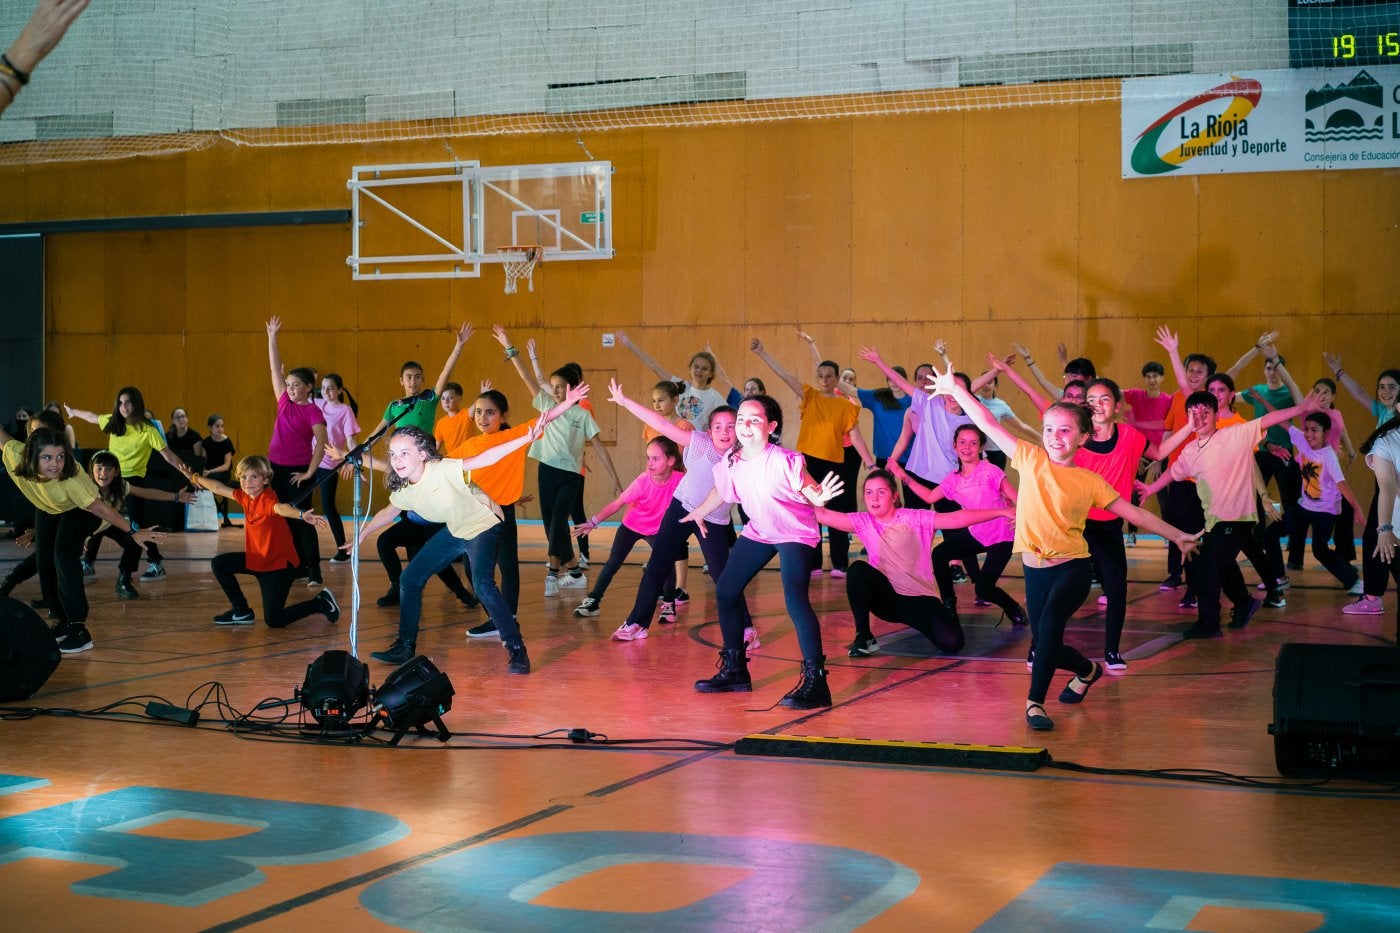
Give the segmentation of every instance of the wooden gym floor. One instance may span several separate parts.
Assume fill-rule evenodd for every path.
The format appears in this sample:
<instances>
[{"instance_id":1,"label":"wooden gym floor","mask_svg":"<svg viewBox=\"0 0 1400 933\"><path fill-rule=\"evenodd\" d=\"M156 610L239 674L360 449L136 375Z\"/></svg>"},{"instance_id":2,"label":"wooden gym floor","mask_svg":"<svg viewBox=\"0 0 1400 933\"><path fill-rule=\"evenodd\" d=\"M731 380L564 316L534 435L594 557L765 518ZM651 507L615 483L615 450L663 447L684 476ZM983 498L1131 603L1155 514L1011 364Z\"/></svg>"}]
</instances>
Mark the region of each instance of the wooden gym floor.
<instances>
[{"instance_id":1,"label":"wooden gym floor","mask_svg":"<svg viewBox=\"0 0 1400 933\"><path fill-rule=\"evenodd\" d=\"M383 731L354 747L227 731L228 710L206 704L195 730L140 716L148 699L195 707L218 682L229 706L245 714L268 698L290 698L322 651L349 647L350 568L327 564L325 578L347 611L339 625L307 620L283 630L213 627L209 618L226 608L207 566L216 549L241 548L241 531L167 537L168 579L139 585L140 600L117 601L110 544L90 586L95 649L66 659L28 705L90 711L136 696L125 717L42 716L0 724L0 928L18 930L662 930L1400 930L1400 795L1353 781L1301 789L1278 777L1269 734L1275 655L1286 641L1393 644L1395 594L1381 618L1340 615L1347 596L1318 568L1295 574L1286 609L1261 611L1249 628L1202 644L1174 636L1192 617L1158 589L1165 553L1156 541L1132 550L1126 673L1097 684L1081 707L1048 703L1056 731L1037 735L1023 725L1026 639L960 588L969 643L963 656L939 656L915 635L876 621L880 654L846 658L851 632L841 579L813 580L836 705L808 714L772 705L795 683L798 654L775 573L763 573L749 593L763 644L753 655L754 694L700 696L690 684L713 671L718 633L707 583L695 567L680 621L635 644L610 642L639 577L635 562L619 573L597 619L575 619L578 596L544 600L538 526L523 528L522 624L535 668L528 677L507 676L500 642L463 636L483 615L461 609L436 581L429 584L419 648L452 678L451 741L411 736L394 749ZM728 744L751 734L1045 747L1056 765L1031 772L738 756ZM398 615L373 603L386 587L380 565L364 564L358 648L363 660L392 640ZM1061 765L1132 771L1205 769L1263 778L1259 786L1068 770ZM1092 596L1068 636L1100 657L1103 627ZM608 742L570 743L568 729L600 733ZM21 552L2 542L0 569L8 570ZM609 535L597 532L592 549L601 563ZM369 661L376 686L391 670ZM37 598L34 582L14 595Z\"/></svg>"}]
</instances>

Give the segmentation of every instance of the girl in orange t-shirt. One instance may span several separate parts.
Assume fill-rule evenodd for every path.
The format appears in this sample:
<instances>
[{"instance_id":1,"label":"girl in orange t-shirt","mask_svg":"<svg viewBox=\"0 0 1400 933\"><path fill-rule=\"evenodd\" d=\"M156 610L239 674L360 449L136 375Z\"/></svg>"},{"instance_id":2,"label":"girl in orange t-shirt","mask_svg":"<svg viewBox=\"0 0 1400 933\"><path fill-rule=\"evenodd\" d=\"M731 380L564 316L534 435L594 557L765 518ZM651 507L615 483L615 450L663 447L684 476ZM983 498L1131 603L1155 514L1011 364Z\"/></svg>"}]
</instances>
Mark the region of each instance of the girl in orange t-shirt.
<instances>
[{"instance_id":1,"label":"girl in orange t-shirt","mask_svg":"<svg viewBox=\"0 0 1400 933\"><path fill-rule=\"evenodd\" d=\"M950 364L947 372L934 372L932 389L936 395L951 395L988 438L1011 458L1010 465L1020 473L1013 549L1023 554L1027 612L1033 639L1031 682L1025 706L1026 724L1038 732L1054 728L1043 704L1057 668L1075 673L1058 697L1061 703L1076 704L1083 701L1089 687L1104 675L1104 667L1063 642L1067 620L1082 605L1090 590L1090 558L1083 532L1090 508L1101 508L1176 542L1186 556L1196 547L1200 536L1187 534L1132 504L1096 473L1074 466L1075 454L1092 433L1092 421L1088 409L1062 401L1051 404L1042 414L1042 447L1019 441L957 380Z\"/></svg>"}]
</instances>

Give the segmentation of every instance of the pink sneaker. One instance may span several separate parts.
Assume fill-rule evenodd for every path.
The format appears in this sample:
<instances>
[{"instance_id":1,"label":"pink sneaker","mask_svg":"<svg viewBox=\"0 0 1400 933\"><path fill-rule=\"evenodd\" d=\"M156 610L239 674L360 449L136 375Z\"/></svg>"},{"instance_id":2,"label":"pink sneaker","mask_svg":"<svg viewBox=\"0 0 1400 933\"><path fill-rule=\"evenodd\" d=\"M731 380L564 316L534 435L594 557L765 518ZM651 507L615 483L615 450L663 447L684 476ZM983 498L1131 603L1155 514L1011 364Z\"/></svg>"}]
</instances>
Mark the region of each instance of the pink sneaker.
<instances>
[{"instance_id":1,"label":"pink sneaker","mask_svg":"<svg viewBox=\"0 0 1400 933\"><path fill-rule=\"evenodd\" d=\"M1362 595L1351 603L1344 606L1341 610L1343 614L1356 615L1380 615L1386 612L1383 599Z\"/></svg>"},{"instance_id":2,"label":"pink sneaker","mask_svg":"<svg viewBox=\"0 0 1400 933\"><path fill-rule=\"evenodd\" d=\"M744 632L744 642L746 650L755 650L761 647L759 636L754 626L747 626Z\"/></svg>"},{"instance_id":3,"label":"pink sneaker","mask_svg":"<svg viewBox=\"0 0 1400 933\"><path fill-rule=\"evenodd\" d=\"M630 641L643 640L647 638L649 634L648 629L634 623L623 623L611 636L612 640L621 641Z\"/></svg>"}]
</instances>

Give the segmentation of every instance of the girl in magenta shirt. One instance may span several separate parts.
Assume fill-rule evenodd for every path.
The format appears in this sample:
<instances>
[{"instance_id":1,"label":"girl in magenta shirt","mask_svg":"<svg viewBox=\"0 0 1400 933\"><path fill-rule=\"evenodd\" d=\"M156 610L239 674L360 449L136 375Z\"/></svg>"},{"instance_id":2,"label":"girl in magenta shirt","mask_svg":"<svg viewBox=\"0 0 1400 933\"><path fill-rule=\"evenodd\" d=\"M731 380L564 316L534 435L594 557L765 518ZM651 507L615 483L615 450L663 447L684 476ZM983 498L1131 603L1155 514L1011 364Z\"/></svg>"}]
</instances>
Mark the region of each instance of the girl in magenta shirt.
<instances>
[{"instance_id":1,"label":"girl in magenta shirt","mask_svg":"<svg viewBox=\"0 0 1400 933\"><path fill-rule=\"evenodd\" d=\"M273 316L266 324L271 382L278 408L268 452L273 472L271 486L279 501L300 509L305 508L303 493L315 475L328 439L325 416L311 400L316 384L314 373L306 367L293 368L284 375L277 337L281 327L280 317ZM314 528L298 520L287 520L299 556L308 573L308 585L321 585L319 542Z\"/></svg>"},{"instance_id":2,"label":"girl in magenta shirt","mask_svg":"<svg viewBox=\"0 0 1400 933\"><path fill-rule=\"evenodd\" d=\"M646 467L619 497L606 505L593 517L574 527L573 533L576 537L589 534L605 519L626 505L631 506L615 535L608 559L595 581L592 589L575 610L575 616L582 617L598 616L601 601L613 577L639 540L646 538L651 545L674 493L684 474L679 447L669 437L659 436L649 441L646 448Z\"/></svg>"},{"instance_id":3,"label":"girl in magenta shirt","mask_svg":"<svg viewBox=\"0 0 1400 933\"><path fill-rule=\"evenodd\" d=\"M807 592L820 533L812 500L823 505L842 485L833 473L819 486L804 469L802 455L776 445L782 429L782 409L771 397L758 395L741 403L736 420L737 445L714 466L715 490L682 520L694 522L704 535L704 518L725 502L741 504L749 518L716 585L723 645L717 675L694 683L699 692L748 692L752 690L744 644L744 588L774 556L778 555L787 611L794 624L803 657L800 683L781 700L782 704L800 710L832 705L827 683L820 629Z\"/></svg>"}]
</instances>

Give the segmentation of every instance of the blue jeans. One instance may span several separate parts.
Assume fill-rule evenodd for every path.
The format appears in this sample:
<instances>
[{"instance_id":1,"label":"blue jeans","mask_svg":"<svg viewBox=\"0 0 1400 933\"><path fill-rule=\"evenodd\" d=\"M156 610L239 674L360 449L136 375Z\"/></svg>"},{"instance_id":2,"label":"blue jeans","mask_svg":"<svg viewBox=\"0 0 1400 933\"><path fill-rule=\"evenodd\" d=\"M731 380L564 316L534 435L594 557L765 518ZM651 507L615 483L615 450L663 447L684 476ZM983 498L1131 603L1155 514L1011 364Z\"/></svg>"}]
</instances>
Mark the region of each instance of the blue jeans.
<instances>
[{"instance_id":1,"label":"blue jeans","mask_svg":"<svg viewBox=\"0 0 1400 933\"><path fill-rule=\"evenodd\" d=\"M625 621L647 628L651 625L657 602L667 585L667 575L673 572L674 560L682 559L691 535L698 535L696 522L680 522L689 511L679 499L673 497L652 544L652 553L645 567L633 607ZM734 535L732 526L707 523L705 536L698 538L710 575L716 586L727 564ZM742 609L742 628L753 625L746 604Z\"/></svg>"},{"instance_id":2,"label":"blue jeans","mask_svg":"<svg viewBox=\"0 0 1400 933\"><path fill-rule=\"evenodd\" d=\"M502 641L508 645L520 644L522 640L519 628L494 579L497 540L503 528L499 523L469 540L458 538L445 526L430 538L406 566L400 579L400 616L399 639L412 644L416 643L422 606L422 591L429 578L465 554L469 558L473 586L488 615L497 625Z\"/></svg>"},{"instance_id":3,"label":"blue jeans","mask_svg":"<svg viewBox=\"0 0 1400 933\"><path fill-rule=\"evenodd\" d=\"M799 543L766 544L740 536L730 553L727 563L716 585L720 623L725 648L743 650L746 610L743 590L776 553L780 559L780 573L787 611L794 624L803 658L809 660L824 656L818 621L809 600L810 577L817 551L815 547Z\"/></svg>"}]
</instances>

